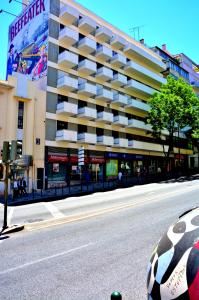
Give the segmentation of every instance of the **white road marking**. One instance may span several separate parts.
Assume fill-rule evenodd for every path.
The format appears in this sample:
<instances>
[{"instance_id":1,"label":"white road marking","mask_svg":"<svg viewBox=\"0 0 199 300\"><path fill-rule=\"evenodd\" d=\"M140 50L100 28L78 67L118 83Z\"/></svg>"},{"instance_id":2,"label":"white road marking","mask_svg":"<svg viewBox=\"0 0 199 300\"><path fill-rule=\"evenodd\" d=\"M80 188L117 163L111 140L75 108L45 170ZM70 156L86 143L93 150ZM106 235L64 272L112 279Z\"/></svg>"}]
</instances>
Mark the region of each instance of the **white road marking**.
<instances>
[{"instance_id":1,"label":"white road marking","mask_svg":"<svg viewBox=\"0 0 199 300\"><path fill-rule=\"evenodd\" d=\"M11 220L13 215L14 209L15 208L11 207L8 215L7 220L8 226L11 225Z\"/></svg>"},{"instance_id":2,"label":"white road marking","mask_svg":"<svg viewBox=\"0 0 199 300\"><path fill-rule=\"evenodd\" d=\"M76 251L80 250L89 246L94 243L89 243L75 248L73 248L69 250L62 252L49 256L33 261L20 265L16 267L10 268L6 270L2 271L0 271L0 275L4 275L14 271L28 267L42 262L62 256L69 254Z\"/></svg>"},{"instance_id":3,"label":"white road marking","mask_svg":"<svg viewBox=\"0 0 199 300\"><path fill-rule=\"evenodd\" d=\"M56 207L56 206L49 202L45 203L43 203L45 206L53 216L55 218L62 218L66 216Z\"/></svg>"}]
</instances>

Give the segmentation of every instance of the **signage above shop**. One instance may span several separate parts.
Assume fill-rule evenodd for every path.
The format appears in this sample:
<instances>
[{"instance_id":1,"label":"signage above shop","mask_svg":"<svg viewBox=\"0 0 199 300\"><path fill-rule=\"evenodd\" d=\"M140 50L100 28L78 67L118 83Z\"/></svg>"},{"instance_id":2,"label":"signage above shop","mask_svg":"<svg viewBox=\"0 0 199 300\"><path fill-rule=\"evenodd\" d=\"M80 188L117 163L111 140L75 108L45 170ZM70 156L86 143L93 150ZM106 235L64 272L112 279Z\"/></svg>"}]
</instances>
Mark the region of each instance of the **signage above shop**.
<instances>
[{"instance_id":1,"label":"signage above shop","mask_svg":"<svg viewBox=\"0 0 199 300\"><path fill-rule=\"evenodd\" d=\"M126 153L120 153L110 152L106 152L105 155L106 158L116 158L120 159L133 160L131 159L138 160L143 160L144 158L144 156L142 155L138 155Z\"/></svg>"},{"instance_id":2,"label":"signage above shop","mask_svg":"<svg viewBox=\"0 0 199 300\"><path fill-rule=\"evenodd\" d=\"M13 165L20 167L25 167L32 166L32 156L30 155L22 155L22 157L18 159L13 162Z\"/></svg>"}]
</instances>

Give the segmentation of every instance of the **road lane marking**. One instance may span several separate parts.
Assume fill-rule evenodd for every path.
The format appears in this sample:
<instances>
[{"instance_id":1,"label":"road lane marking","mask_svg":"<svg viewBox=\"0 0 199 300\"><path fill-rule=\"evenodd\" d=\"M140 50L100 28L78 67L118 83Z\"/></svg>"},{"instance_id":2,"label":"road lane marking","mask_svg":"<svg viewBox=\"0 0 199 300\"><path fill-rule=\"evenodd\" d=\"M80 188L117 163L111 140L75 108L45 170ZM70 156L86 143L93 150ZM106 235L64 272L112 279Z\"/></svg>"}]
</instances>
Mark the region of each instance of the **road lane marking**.
<instances>
[{"instance_id":1,"label":"road lane marking","mask_svg":"<svg viewBox=\"0 0 199 300\"><path fill-rule=\"evenodd\" d=\"M56 207L56 206L49 202L45 203L43 203L47 209L52 215L54 218L62 218L66 216Z\"/></svg>"},{"instance_id":2,"label":"road lane marking","mask_svg":"<svg viewBox=\"0 0 199 300\"><path fill-rule=\"evenodd\" d=\"M155 202L160 200L160 195L155 195L157 196L149 197L145 197L142 201L138 200L130 203L119 205L113 206L109 208L104 208L100 210L83 213L80 215L74 215L66 216L55 221L52 219L25 225L25 228L29 231L33 231L35 230L48 228L54 226L62 225L73 222L85 220L89 218L100 216L105 214L106 213L110 213L124 209L139 206L145 204L150 204L151 202ZM161 196L162 199L167 199L167 198L172 196L179 195L185 192L189 192L193 190L198 190L199 188L199 187L186 187L186 189L183 189L179 191L176 191L168 192Z\"/></svg>"},{"instance_id":3,"label":"road lane marking","mask_svg":"<svg viewBox=\"0 0 199 300\"><path fill-rule=\"evenodd\" d=\"M6 270L2 271L0 271L0 275L4 275L21 269L34 265L39 263L53 259L59 257L66 255L71 253L85 248L88 247L94 243L89 243L75 248L73 248L69 250L62 252L49 256L33 261L20 265L16 267L10 268Z\"/></svg>"},{"instance_id":4,"label":"road lane marking","mask_svg":"<svg viewBox=\"0 0 199 300\"><path fill-rule=\"evenodd\" d=\"M12 206L9 211L9 213L7 219L8 226L11 225L11 220L13 215L14 209Z\"/></svg>"}]
</instances>

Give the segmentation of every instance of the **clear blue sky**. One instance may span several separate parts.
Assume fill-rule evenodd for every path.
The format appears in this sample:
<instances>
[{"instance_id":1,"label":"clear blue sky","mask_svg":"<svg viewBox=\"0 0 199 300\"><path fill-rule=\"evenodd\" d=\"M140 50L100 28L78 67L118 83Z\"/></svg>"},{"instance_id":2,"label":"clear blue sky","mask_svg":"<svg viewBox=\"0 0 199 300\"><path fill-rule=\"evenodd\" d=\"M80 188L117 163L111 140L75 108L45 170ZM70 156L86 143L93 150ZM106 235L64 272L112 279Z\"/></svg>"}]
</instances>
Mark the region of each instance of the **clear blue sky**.
<instances>
[{"instance_id":1,"label":"clear blue sky","mask_svg":"<svg viewBox=\"0 0 199 300\"><path fill-rule=\"evenodd\" d=\"M130 33L130 28L144 25L140 29L140 38L144 38L146 43L150 46L166 44L169 51L174 54L182 52L188 56L199 65L199 25L198 21L199 5L199 0L166 0L168 1L155 0L78 0L78 2L117 27L127 33L133 35L133 33ZM5 69L7 54L7 46L8 26L14 18L4 13L0 15L1 41L0 66L0 79L5 79ZM14 2L8 4L9 0L0 0L0 9L4 9L16 14L20 13L21 5Z\"/></svg>"}]
</instances>

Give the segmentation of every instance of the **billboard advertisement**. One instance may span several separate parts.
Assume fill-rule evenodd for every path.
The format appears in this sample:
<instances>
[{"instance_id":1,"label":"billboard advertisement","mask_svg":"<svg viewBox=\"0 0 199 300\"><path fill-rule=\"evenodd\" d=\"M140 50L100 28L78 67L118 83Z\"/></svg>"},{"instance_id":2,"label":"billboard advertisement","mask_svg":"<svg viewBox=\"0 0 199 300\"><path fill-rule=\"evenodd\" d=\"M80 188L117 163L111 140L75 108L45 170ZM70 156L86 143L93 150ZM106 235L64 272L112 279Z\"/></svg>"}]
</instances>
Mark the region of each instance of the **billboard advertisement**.
<instances>
[{"instance_id":1,"label":"billboard advertisement","mask_svg":"<svg viewBox=\"0 0 199 300\"><path fill-rule=\"evenodd\" d=\"M28 79L33 80L37 80L45 76L46 76L47 70L48 38L48 24L49 4L49 0L33 0L23 11L15 20L9 27L8 48L7 71L6 79L10 74L11 76L15 72L27 75Z\"/></svg>"},{"instance_id":2,"label":"billboard advertisement","mask_svg":"<svg viewBox=\"0 0 199 300\"><path fill-rule=\"evenodd\" d=\"M111 160L107 161L106 166L106 176L110 178L114 178L118 176L118 160L110 159Z\"/></svg>"}]
</instances>

